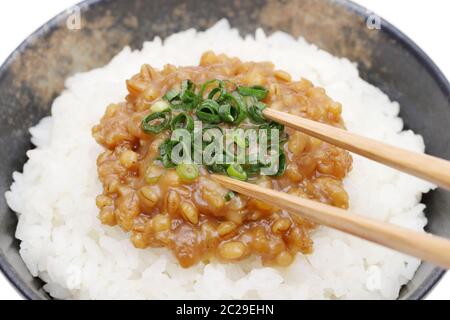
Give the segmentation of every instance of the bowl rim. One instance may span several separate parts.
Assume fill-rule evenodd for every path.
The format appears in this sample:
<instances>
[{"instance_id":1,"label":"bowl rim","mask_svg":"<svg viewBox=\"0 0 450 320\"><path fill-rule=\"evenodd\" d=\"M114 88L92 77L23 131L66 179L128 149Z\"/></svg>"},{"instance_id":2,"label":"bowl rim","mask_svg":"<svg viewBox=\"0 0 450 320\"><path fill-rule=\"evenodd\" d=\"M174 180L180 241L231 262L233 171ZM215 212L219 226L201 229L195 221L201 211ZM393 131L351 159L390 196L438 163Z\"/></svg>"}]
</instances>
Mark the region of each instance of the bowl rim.
<instances>
[{"instance_id":1,"label":"bowl rim","mask_svg":"<svg viewBox=\"0 0 450 320\"><path fill-rule=\"evenodd\" d=\"M394 39L416 58L434 79L446 96L450 98L450 85L444 74L425 52L411 39L405 34L386 20L377 14L381 21L381 30ZM23 52L30 44L34 40L44 35L55 26L60 23L62 19L66 17L67 13L76 8L85 8L89 11L89 7L98 3L108 1L106 0L84 0L70 7L56 15L42 25L21 42L21 44L8 56L0 67L0 78L10 66L17 54ZM0 270L5 276L11 284L22 296L28 300L42 300L23 280L17 273L13 267L6 259L4 252L0 250ZM425 285L419 287L407 298L411 300L420 300L427 296L447 271L436 266L425 280ZM342 6L358 15L366 20L373 12L365 7L350 0L327 0Z\"/></svg>"}]
</instances>

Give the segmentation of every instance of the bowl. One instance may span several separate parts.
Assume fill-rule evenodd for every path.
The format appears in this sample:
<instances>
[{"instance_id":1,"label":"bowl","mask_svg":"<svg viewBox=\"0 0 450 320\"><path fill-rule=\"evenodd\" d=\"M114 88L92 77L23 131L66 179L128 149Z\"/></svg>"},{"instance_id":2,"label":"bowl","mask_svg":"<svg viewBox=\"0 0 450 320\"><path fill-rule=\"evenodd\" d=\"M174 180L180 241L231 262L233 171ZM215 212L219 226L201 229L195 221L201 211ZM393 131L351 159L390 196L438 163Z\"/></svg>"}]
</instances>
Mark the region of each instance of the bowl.
<instances>
[{"instance_id":1,"label":"bowl","mask_svg":"<svg viewBox=\"0 0 450 320\"><path fill-rule=\"evenodd\" d=\"M346 57L357 63L362 77L385 92L391 99L399 102L402 106L401 113L407 127L422 135L427 146L427 152L440 157L450 159L450 136L447 131L450 120L450 87L448 81L425 53L395 27L360 6L348 1L314 0L297 0L289 1L267 0L238 1L220 0L216 1L200 0L94 0L84 2L52 19L24 41L11 55L0 69L0 146L3 154L0 160L0 195L8 190L12 180L12 173L17 170L21 171L26 159L26 151L32 147L28 129L49 113L52 101L64 89L64 80L70 75L104 65L126 45L139 49L143 42L157 35L165 37L175 32L189 28L205 29L221 18L226 17L242 34L253 33L257 27L263 27L267 33L279 30L304 38L336 56ZM42 288L43 283L30 274L19 254L19 241L14 238L17 218L0 196L0 269L26 299L51 299ZM427 206L426 213L429 220L427 231L450 238L450 193L439 189L424 196L423 200ZM399 299L421 299L428 293L444 274L443 270L428 263L422 263L411 281L402 288ZM81 18L81 25L77 24L78 13Z\"/></svg>"}]
</instances>

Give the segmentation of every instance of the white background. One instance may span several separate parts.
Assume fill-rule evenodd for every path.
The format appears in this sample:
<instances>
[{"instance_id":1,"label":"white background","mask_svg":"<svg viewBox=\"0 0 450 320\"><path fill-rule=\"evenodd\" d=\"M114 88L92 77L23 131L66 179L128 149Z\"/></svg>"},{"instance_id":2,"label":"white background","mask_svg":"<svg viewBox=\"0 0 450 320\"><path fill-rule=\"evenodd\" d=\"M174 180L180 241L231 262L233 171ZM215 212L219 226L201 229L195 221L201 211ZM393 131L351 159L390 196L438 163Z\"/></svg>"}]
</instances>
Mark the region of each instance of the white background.
<instances>
[{"instance_id":1,"label":"white background","mask_svg":"<svg viewBox=\"0 0 450 320\"><path fill-rule=\"evenodd\" d=\"M391 22L410 37L430 56L446 75L450 79L450 45L448 39L449 29L448 14L450 7L450 1L434 0L421 1L417 0L406 1L380 0L355 0L359 3ZM79 2L75 0L41 0L37 1L29 0L0 1L0 63L31 33L41 25L54 16L68 7ZM428 297L428 299L450 299L450 274L443 279ZM0 299L20 299L21 297L2 275L0 275Z\"/></svg>"}]
</instances>

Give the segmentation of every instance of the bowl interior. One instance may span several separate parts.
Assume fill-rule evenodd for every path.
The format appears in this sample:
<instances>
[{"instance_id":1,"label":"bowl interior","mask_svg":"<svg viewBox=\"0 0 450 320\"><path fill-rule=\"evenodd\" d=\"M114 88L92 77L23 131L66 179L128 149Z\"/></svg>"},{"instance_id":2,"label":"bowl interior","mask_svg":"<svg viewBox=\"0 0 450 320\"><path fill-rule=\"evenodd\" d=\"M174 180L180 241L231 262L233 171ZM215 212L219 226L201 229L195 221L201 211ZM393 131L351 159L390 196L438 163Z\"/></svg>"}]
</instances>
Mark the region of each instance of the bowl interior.
<instances>
[{"instance_id":1,"label":"bowl interior","mask_svg":"<svg viewBox=\"0 0 450 320\"><path fill-rule=\"evenodd\" d=\"M0 195L10 187L12 171L21 170L26 160L26 151L31 147L28 129L49 113L52 101L64 88L64 79L72 74L104 65L126 45L139 49L143 42L157 35L164 37L181 30L189 28L205 29L224 16L243 34L252 33L260 26L269 33L279 29L296 36L300 36L337 56L346 57L357 63L362 77L383 90L390 98L399 102L402 106L401 114L407 127L423 135L428 153L450 159L450 137L447 133L450 116L449 84L432 62L412 43L387 22L383 21L381 30L371 30L366 26L367 13L363 8L346 1L314 0L295 0L291 1L261 0L246 1L153 0L103 1L88 1L80 4L82 22L80 31L67 29L66 23L69 13L59 15L25 41L0 69L0 146L3 152L0 161ZM42 288L42 282L31 276L18 253L19 242L13 238L17 219L0 196L0 265L4 272L27 298L38 299L48 299L47 295ZM450 194L438 189L423 198L427 206L428 230L433 233L450 237ZM422 263L414 278L403 288L400 295L400 299L417 299L423 297L443 274L442 270L427 263Z\"/></svg>"}]
</instances>

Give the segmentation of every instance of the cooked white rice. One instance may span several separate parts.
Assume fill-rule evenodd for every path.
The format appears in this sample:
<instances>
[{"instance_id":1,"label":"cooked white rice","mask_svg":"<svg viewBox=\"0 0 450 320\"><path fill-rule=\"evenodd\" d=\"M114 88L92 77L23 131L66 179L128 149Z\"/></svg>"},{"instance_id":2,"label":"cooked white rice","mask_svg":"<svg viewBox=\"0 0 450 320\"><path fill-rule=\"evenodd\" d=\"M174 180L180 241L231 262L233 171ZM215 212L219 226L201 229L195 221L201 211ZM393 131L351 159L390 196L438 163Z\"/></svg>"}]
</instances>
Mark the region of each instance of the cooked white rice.
<instances>
[{"instance_id":1,"label":"cooked white rice","mask_svg":"<svg viewBox=\"0 0 450 320\"><path fill-rule=\"evenodd\" d=\"M324 88L331 97L343 104L343 114L348 130L420 152L424 151L423 138L410 131L402 131L403 123L398 116L399 106L378 89L362 80L358 75L357 66L346 59L337 58L300 39L279 32L267 37L262 30L257 30L255 36L240 37L236 29L231 29L227 21L223 20L204 33L192 29L175 34L163 41L159 38L145 43L141 51L132 51L127 47L105 67L70 77L66 83L66 90L53 103L52 114L30 130L36 149L28 151L29 160L24 167L24 173L14 173L14 182L6 196L8 204L19 216L16 237L22 241L20 252L31 273L47 282L44 288L55 298L96 299L163 299L167 298L188 299L250 298L277 299L395 299L401 286L413 277L421 261L322 226L313 235L314 253L308 256L299 255L289 268L265 268L256 257L237 264L201 264L188 269L181 268L174 257L164 249L136 250L122 229L101 225L94 199L102 190L96 171L96 157L102 150L91 136L91 127L98 122L109 103L122 101L127 93L124 81L139 70L144 62L160 68L167 63L178 65L197 65L202 53L210 49L249 61L271 61L280 69L286 70L296 79L303 77ZM422 230L427 221L423 213L425 206L420 203L422 193L428 192L432 185L355 155L353 170L344 182L350 197L350 213L362 214L417 230Z\"/></svg>"}]
</instances>

